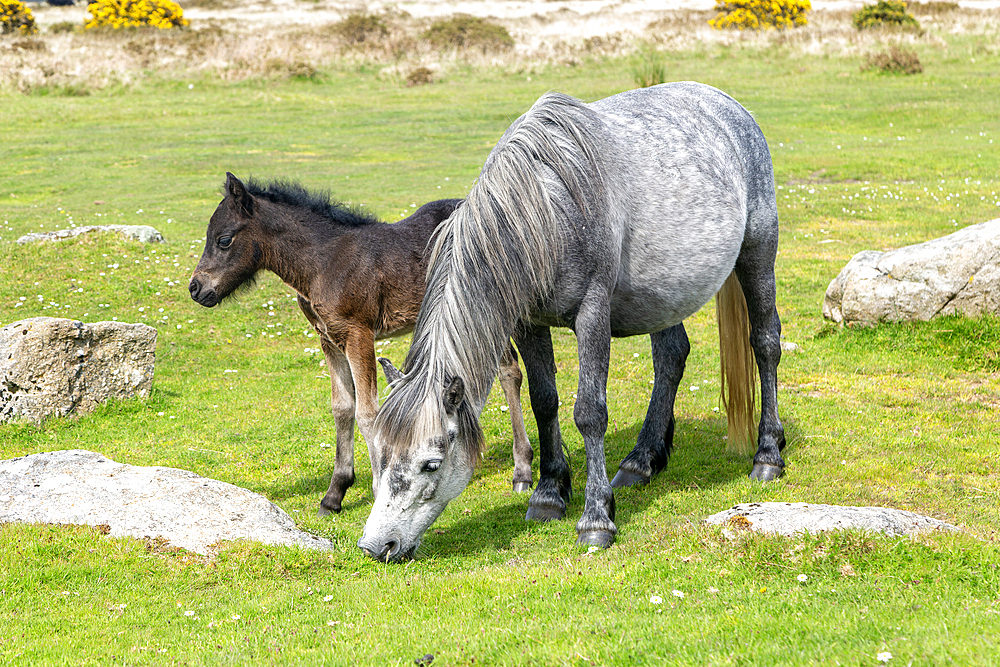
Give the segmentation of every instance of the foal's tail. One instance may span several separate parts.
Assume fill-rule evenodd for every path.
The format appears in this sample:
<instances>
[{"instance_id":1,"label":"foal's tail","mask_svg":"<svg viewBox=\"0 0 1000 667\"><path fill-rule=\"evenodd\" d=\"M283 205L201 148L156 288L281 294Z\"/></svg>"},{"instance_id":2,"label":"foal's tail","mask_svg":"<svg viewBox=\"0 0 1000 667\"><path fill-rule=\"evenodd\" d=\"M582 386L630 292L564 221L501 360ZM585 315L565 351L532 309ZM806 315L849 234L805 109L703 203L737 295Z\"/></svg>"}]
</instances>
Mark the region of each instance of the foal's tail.
<instances>
[{"instance_id":1,"label":"foal's tail","mask_svg":"<svg viewBox=\"0 0 1000 667\"><path fill-rule=\"evenodd\" d=\"M719 328L721 377L721 400L727 414L728 424L728 450L745 455L750 453L750 446L755 440L755 421L754 417L757 379L757 368L749 340L750 328L746 300L741 286L734 271L729 276L716 296L716 309Z\"/></svg>"}]
</instances>

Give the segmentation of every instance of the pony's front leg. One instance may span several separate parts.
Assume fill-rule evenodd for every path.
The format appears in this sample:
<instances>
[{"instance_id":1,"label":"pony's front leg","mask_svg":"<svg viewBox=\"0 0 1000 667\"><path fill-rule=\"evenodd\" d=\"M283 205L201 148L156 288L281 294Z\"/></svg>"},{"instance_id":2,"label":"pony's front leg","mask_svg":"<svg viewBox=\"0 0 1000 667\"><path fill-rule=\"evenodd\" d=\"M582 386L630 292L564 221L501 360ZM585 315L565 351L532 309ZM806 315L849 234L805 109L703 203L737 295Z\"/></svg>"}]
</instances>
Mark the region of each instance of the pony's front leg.
<instances>
[{"instance_id":1,"label":"pony's front leg","mask_svg":"<svg viewBox=\"0 0 1000 667\"><path fill-rule=\"evenodd\" d=\"M540 460L540 474L538 483L529 501L525 520L549 521L563 518L572 493L570 471L563 452L563 446L558 420L559 401L555 380L556 370L549 327L525 326L516 336L518 349L524 362L527 377L531 404L538 428Z\"/></svg>"},{"instance_id":2,"label":"pony's front leg","mask_svg":"<svg viewBox=\"0 0 1000 667\"><path fill-rule=\"evenodd\" d=\"M499 377L509 408L512 430L512 446L514 462L514 471L512 481L513 490L518 493L528 492L532 484L532 472L531 465L533 457L533 451L526 432L520 401L520 393L523 376L518 365L517 354L512 343L508 347L501 359Z\"/></svg>"},{"instance_id":3,"label":"pony's front leg","mask_svg":"<svg viewBox=\"0 0 1000 667\"><path fill-rule=\"evenodd\" d=\"M332 512L339 513L342 508L342 502L347 490L355 483L354 460L355 389L348 360L341 350L325 339L321 339L321 345L325 355L331 380L331 410L334 416L336 432L336 449L334 470L327 493L321 501L318 515L325 516Z\"/></svg>"},{"instance_id":4,"label":"pony's front leg","mask_svg":"<svg viewBox=\"0 0 1000 667\"><path fill-rule=\"evenodd\" d=\"M577 314L575 327L578 343L579 373L578 395L574 410L574 420L584 440L587 463L587 480L583 515L577 524L578 544L608 548L614 543L617 531L614 521L615 503L612 487L607 476L604 442L608 421L606 391L609 368L611 334L609 304L607 298L590 297L584 302Z\"/></svg>"}]
</instances>

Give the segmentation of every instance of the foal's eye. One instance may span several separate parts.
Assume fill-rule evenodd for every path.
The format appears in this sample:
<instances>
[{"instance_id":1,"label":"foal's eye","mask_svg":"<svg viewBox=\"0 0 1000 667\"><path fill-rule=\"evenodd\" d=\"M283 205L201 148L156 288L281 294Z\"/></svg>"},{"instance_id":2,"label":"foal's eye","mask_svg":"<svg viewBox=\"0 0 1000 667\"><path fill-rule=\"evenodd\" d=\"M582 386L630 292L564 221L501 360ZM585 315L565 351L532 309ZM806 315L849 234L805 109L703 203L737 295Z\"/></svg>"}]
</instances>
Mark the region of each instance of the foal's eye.
<instances>
[{"instance_id":1,"label":"foal's eye","mask_svg":"<svg viewBox=\"0 0 1000 667\"><path fill-rule=\"evenodd\" d=\"M233 239L231 236L222 236L217 240L217 244L219 247L224 249L229 247L232 243Z\"/></svg>"},{"instance_id":2,"label":"foal's eye","mask_svg":"<svg viewBox=\"0 0 1000 667\"><path fill-rule=\"evenodd\" d=\"M432 472L437 471L440 467L442 463L442 459L432 459L425 462L421 468L421 472Z\"/></svg>"}]
</instances>

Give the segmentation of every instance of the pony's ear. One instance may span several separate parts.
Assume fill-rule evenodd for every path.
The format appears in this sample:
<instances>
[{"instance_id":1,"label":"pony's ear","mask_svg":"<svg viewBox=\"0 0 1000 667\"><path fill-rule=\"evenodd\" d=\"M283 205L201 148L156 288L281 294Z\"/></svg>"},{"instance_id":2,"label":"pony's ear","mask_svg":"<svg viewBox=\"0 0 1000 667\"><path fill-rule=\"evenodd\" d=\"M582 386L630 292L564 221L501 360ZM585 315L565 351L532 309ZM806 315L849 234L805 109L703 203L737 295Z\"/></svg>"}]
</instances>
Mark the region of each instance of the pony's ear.
<instances>
[{"instance_id":1,"label":"pony's ear","mask_svg":"<svg viewBox=\"0 0 1000 667\"><path fill-rule=\"evenodd\" d=\"M253 206L253 199L242 182L237 177L231 173L227 171L227 178L225 187L227 195L231 198L241 211L242 211L248 216L252 214Z\"/></svg>"},{"instance_id":2,"label":"pony's ear","mask_svg":"<svg viewBox=\"0 0 1000 667\"><path fill-rule=\"evenodd\" d=\"M464 399L464 382L460 377L456 377L447 383L443 397L445 410L449 414L454 414Z\"/></svg>"},{"instance_id":3,"label":"pony's ear","mask_svg":"<svg viewBox=\"0 0 1000 667\"><path fill-rule=\"evenodd\" d=\"M382 368L388 384L390 388L394 388L397 383L403 378L403 374L394 366L390 360L386 358L378 357L377 359Z\"/></svg>"}]
</instances>

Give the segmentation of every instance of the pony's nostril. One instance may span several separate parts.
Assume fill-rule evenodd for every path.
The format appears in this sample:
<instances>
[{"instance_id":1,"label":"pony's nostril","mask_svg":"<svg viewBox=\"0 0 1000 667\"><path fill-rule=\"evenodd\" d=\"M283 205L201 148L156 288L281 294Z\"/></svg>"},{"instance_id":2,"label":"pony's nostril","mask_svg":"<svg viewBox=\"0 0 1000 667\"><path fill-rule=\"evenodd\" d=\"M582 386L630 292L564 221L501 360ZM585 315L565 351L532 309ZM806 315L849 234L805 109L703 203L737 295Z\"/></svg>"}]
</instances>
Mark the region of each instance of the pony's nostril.
<instances>
[{"instance_id":1,"label":"pony's nostril","mask_svg":"<svg viewBox=\"0 0 1000 667\"><path fill-rule=\"evenodd\" d=\"M391 540L384 545L380 559L384 561L388 561L397 555L399 550L399 541Z\"/></svg>"},{"instance_id":2,"label":"pony's nostril","mask_svg":"<svg viewBox=\"0 0 1000 667\"><path fill-rule=\"evenodd\" d=\"M189 289L190 293L193 297L197 295L200 289L200 283L196 279L192 279L189 285Z\"/></svg>"}]
</instances>

